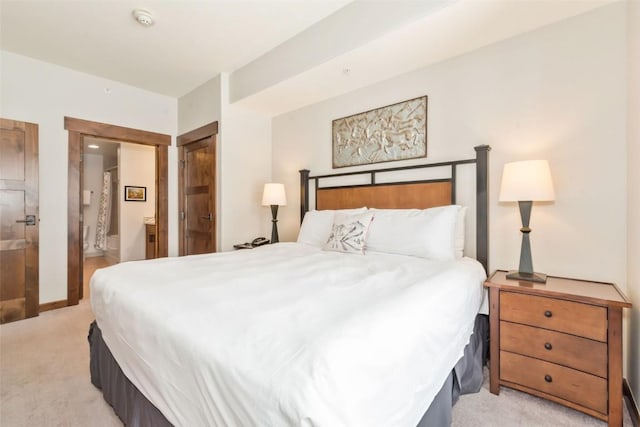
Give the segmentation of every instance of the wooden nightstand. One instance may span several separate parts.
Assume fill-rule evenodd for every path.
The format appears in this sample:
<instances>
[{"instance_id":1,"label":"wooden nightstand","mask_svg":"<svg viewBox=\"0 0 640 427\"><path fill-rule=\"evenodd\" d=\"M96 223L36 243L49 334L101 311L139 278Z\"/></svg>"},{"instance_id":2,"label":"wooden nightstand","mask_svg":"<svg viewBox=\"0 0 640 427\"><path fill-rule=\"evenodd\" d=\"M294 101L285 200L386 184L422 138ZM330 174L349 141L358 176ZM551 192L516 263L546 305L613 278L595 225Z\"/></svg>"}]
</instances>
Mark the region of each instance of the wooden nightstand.
<instances>
[{"instance_id":1,"label":"wooden nightstand","mask_svg":"<svg viewBox=\"0 0 640 427\"><path fill-rule=\"evenodd\" d=\"M614 284L552 277L548 277L546 284L524 281L506 280L506 271L496 271L485 283L490 293L490 391L497 395L503 385L554 401L608 422L610 426L622 426L622 309L631 307L631 303Z\"/></svg>"}]
</instances>

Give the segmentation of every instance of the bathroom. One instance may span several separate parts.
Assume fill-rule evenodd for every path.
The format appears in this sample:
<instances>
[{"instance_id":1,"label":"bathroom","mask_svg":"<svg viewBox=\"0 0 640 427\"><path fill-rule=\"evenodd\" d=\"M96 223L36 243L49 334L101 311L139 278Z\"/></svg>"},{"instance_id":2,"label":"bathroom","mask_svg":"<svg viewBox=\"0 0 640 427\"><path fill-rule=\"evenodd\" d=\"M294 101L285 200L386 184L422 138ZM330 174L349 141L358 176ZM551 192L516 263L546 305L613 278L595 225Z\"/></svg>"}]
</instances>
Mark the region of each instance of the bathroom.
<instances>
[{"instance_id":1,"label":"bathroom","mask_svg":"<svg viewBox=\"0 0 640 427\"><path fill-rule=\"evenodd\" d=\"M95 269L126 261L145 259L145 231L148 224L154 224L156 203L155 198L155 147L87 137L84 139L82 192L83 214L84 297L88 297L88 286L90 277Z\"/></svg>"}]
</instances>

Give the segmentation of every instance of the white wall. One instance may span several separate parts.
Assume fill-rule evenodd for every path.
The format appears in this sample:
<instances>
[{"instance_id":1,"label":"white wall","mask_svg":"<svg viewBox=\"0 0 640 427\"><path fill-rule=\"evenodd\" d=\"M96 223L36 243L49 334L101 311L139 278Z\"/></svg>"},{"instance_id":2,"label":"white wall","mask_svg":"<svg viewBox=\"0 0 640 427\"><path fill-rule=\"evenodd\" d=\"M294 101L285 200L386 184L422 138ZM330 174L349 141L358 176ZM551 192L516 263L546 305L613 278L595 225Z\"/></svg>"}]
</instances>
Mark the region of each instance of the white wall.
<instances>
[{"instance_id":1,"label":"white wall","mask_svg":"<svg viewBox=\"0 0 640 427\"><path fill-rule=\"evenodd\" d=\"M220 121L221 95L221 87L220 74L213 78L178 99L178 134L180 135L215 121Z\"/></svg>"},{"instance_id":2,"label":"white wall","mask_svg":"<svg viewBox=\"0 0 640 427\"><path fill-rule=\"evenodd\" d=\"M83 163L84 171L84 182L83 189L86 191L91 191L91 200L88 206L83 205L83 224L90 227L88 237L89 246L84 254L90 256L100 255L104 252L95 248L97 220L99 207L100 196L102 187L103 169L103 156L100 154L85 154Z\"/></svg>"},{"instance_id":3,"label":"white wall","mask_svg":"<svg viewBox=\"0 0 640 427\"><path fill-rule=\"evenodd\" d=\"M271 160L272 152L271 137L272 131L271 118L247 110L229 103L229 74L222 74L222 112L219 154L219 168L220 201L219 218L223 221L219 242L222 250L230 250L234 244L249 241L258 236L270 238L271 222L270 208L261 206L263 184L271 181Z\"/></svg>"},{"instance_id":4,"label":"white wall","mask_svg":"<svg viewBox=\"0 0 640 427\"><path fill-rule=\"evenodd\" d=\"M628 292L633 304L630 325L627 331L629 338L628 380L636 399L640 398L640 250L640 189L640 124L640 1L628 1L627 6L627 51L628 55L627 82L627 153L627 197L628 201L627 218L627 238Z\"/></svg>"},{"instance_id":5,"label":"white wall","mask_svg":"<svg viewBox=\"0 0 640 427\"><path fill-rule=\"evenodd\" d=\"M120 261L128 261L145 259L145 230L144 217L154 217L156 203L155 190L155 147L136 144L121 143L120 147L119 182L120 198L119 202L120 246ZM141 186L146 187L146 202L130 201L124 201L124 186Z\"/></svg>"},{"instance_id":6,"label":"white wall","mask_svg":"<svg viewBox=\"0 0 640 427\"><path fill-rule=\"evenodd\" d=\"M505 162L523 159L549 159L555 183L556 203L534 206L532 218L532 244L534 268L550 274L613 281L626 289L626 257L625 62L625 4L616 4L487 47L442 63L275 118L273 124L273 179L285 182L292 201L282 212L283 238L293 240L298 230L298 169L309 168L314 173L331 172L331 120L421 95L428 95L428 161L474 157L473 145L491 144L491 244L490 257L491 269L517 267L520 248L520 220L516 204L498 204L498 192L502 169ZM413 162L396 162L395 167Z\"/></svg>"},{"instance_id":7,"label":"white wall","mask_svg":"<svg viewBox=\"0 0 640 427\"><path fill-rule=\"evenodd\" d=\"M229 74L222 74L210 80L179 99L178 126L180 135L214 121L219 121L219 132L217 140L216 166L218 179L217 186L217 250L222 251L231 250L233 244L248 241L259 235L270 237L270 209L260 205L263 185L271 180L271 119L229 103Z\"/></svg>"},{"instance_id":8,"label":"white wall","mask_svg":"<svg viewBox=\"0 0 640 427\"><path fill-rule=\"evenodd\" d=\"M516 203L497 203L503 165L507 162L528 159L549 159L557 195L553 204L535 204L531 218L533 263L536 271L555 275L616 282L623 291L627 291L627 244L626 75L626 3L616 3L573 18L500 42L444 62L277 117L273 121L273 178L286 184L291 203L280 212L281 240L295 240L299 227L298 169L307 168L314 174L331 173L331 120L422 95L428 95L428 161L474 157L473 145L490 144L490 269L512 269L518 266L521 239L519 214ZM628 357L629 343L625 340L625 365L634 358ZM394 162L397 167L421 161ZM631 330L625 321L626 330L637 337L638 329ZM630 263L639 259L637 250Z\"/></svg>"},{"instance_id":9,"label":"white wall","mask_svg":"<svg viewBox=\"0 0 640 427\"><path fill-rule=\"evenodd\" d=\"M40 303L65 300L67 295L67 213L68 135L64 128L63 117L68 116L172 135L176 135L177 100L112 81L0 50L0 115L5 118L36 123L39 127L40 171L39 183L40 223ZM169 255L177 255L177 184L175 147L169 147Z\"/></svg>"}]
</instances>

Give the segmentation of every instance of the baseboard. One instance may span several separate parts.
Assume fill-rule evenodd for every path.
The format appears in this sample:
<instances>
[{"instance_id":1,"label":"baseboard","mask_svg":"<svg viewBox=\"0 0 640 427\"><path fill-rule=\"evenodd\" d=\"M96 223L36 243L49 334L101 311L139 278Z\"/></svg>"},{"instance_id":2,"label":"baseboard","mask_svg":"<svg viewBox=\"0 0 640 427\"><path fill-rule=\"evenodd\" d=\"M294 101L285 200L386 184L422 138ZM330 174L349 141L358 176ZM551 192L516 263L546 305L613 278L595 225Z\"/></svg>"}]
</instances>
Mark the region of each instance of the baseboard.
<instances>
[{"instance_id":1,"label":"baseboard","mask_svg":"<svg viewBox=\"0 0 640 427\"><path fill-rule=\"evenodd\" d=\"M640 414L637 403L634 398L633 394L627 381L625 377L623 380L623 396L630 414L633 426L638 427L640 426Z\"/></svg>"},{"instance_id":2,"label":"baseboard","mask_svg":"<svg viewBox=\"0 0 640 427\"><path fill-rule=\"evenodd\" d=\"M42 304L40 304L39 308L39 312L41 313L47 311L61 308L69 306L67 300L61 300L59 301L54 301Z\"/></svg>"}]
</instances>

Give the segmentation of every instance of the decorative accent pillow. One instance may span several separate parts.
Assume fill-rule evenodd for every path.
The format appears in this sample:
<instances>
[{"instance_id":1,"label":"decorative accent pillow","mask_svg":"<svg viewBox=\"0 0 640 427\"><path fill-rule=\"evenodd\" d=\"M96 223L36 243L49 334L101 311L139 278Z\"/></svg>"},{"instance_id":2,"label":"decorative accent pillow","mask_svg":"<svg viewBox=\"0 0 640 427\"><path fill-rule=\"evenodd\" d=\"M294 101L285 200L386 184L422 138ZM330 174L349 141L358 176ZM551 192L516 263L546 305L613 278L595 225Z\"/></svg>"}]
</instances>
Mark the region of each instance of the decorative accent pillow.
<instances>
[{"instance_id":1,"label":"decorative accent pillow","mask_svg":"<svg viewBox=\"0 0 640 427\"><path fill-rule=\"evenodd\" d=\"M348 215L341 213L336 213L329 237L323 249L340 252L364 254L365 245L369 227L373 218L373 213L366 213L354 215Z\"/></svg>"},{"instance_id":2,"label":"decorative accent pillow","mask_svg":"<svg viewBox=\"0 0 640 427\"><path fill-rule=\"evenodd\" d=\"M436 260L455 260L459 242L456 238L456 225L459 219L460 206L451 205L422 210L414 209L370 209L375 215L375 219L370 228L366 246L367 251L371 251L421 257Z\"/></svg>"},{"instance_id":3,"label":"decorative accent pillow","mask_svg":"<svg viewBox=\"0 0 640 427\"><path fill-rule=\"evenodd\" d=\"M307 212L304 217L297 240L298 243L303 243L321 248L328 240L336 213L352 214L363 213L367 211L366 207L356 209L334 210L312 210Z\"/></svg>"}]
</instances>

